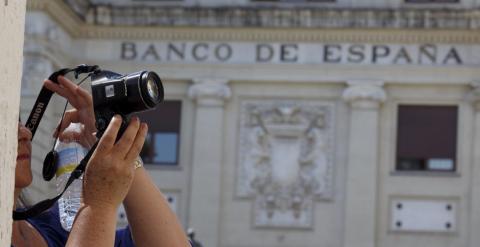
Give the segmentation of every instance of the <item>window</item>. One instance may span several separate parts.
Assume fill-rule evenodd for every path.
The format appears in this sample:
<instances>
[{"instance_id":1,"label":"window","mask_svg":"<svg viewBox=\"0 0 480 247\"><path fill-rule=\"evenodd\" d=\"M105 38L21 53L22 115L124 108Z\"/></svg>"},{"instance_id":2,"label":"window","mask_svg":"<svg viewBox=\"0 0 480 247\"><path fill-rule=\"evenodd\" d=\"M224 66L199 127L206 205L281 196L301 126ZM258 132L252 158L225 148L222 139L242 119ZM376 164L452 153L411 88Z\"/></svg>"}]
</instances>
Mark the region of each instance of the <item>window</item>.
<instances>
[{"instance_id":1,"label":"window","mask_svg":"<svg viewBox=\"0 0 480 247\"><path fill-rule=\"evenodd\" d=\"M455 171L456 167L457 125L458 106L431 106L409 105L400 105L398 109L398 120L396 170L401 171Z\"/></svg>"},{"instance_id":2,"label":"window","mask_svg":"<svg viewBox=\"0 0 480 247\"><path fill-rule=\"evenodd\" d=\"M457 3L460 1L458 0L405 0L406 3Z\"/></svg>"},{"instance_id":3,"label":"window","mask_svg":"<svg viewBox=\"0 0 480 247\"><path fill-rule=\"evenodd\" d=\"M180 132L181 110L181 101L173 100L169 101L166 101L157 106L155 110L143 112L138 114L141 120L147 123L149 127L148 134L143 148L141 152L141 156L145 164L170 165L178 165Z\"/></svg>"}]
</instances>

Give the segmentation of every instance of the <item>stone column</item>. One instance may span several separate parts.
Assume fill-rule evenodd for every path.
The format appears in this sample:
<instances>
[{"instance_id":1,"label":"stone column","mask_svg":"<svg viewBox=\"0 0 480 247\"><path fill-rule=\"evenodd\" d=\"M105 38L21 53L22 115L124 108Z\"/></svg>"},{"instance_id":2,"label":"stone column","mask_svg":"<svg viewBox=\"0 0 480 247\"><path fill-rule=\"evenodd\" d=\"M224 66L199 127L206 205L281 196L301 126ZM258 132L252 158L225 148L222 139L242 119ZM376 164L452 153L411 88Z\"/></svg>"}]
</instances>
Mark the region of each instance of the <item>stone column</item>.
<instances>
[{"instance_id":1,"label":"stone column","mask_svg":"<svg viewBox=\"0 0 480 247\"><path fill-rule=\"evenodd\" d=\"M196 228L196 235L202 242L204 246L217 247L219 239L219 224L221 192L221 168L223 155L224 113L224 103L231 95L231 91L228 85L228 81L223 79L213 79L203 78L194 80L188 91L188 96L196 102L193 148L191 194L189 227Z\"/></svg>"},{"instance_id":2,"label":"stone column","mask_svg":"<svg viewBox=\"0 0 480 247\"><path fill-rule=\"evenodd\" d=\"M12 215L14 192L15 171L18 140L17 142L18 118L20 95L20 85L22 69L22 58L24 38L24 31L26 0L5 0L0 2L0 44L0 90L1 94L0 99L0 190L0 246L10 246L11 239Z\"/></svg>"},{"instance_id":3,"label":"stone column","mask_svg":"<svg viewBox=\"0 0 480 247\"><path fill-rule=\"evenodd\" d=\"M468 245L472 247L477 246L480 241L480 235L476 233L476 229L480 229L480 81L472 83L472 90L466 98L472 103L474 112L473 135L473 152L471 182L470 189L471 187L471 202L470 223L470 245Z\"/></svg>"},{"instance_id":4,"label":"stone column","mask_svg":"<svg viewBox=\"0 0 480 247\"><path fill-rule=\"evenodd\" d=\"M345 234L344 241L344 247L375 247L376 210L377 206L377 182L378 160L379 108L382 102L386 100L386 95L382 87L384 82L374 81L347 81L348 87L343 93L343 99L351 105L351 111L349 133L349 143L346 180Z\"/></svg>"}]
</instances>

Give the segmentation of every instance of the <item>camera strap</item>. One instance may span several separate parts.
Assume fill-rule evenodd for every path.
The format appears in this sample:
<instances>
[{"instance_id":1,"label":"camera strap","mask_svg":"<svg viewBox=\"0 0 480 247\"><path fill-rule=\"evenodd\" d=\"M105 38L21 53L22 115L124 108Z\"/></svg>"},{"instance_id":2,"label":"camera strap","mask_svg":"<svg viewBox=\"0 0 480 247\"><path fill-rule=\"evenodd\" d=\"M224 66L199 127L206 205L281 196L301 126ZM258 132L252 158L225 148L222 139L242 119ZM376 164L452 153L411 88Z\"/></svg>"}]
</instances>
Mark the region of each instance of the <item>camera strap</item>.
<instances>
[{"instance_id":1,"label":"camera strap","mask_svg":"<svg viewBox=\"0 0 480 247\"><path fill-rule=\"evenodd\" d=\"M13 220L24 220L35 216L50 208L64 193L73 182L76 179L80 178L84 172L87 164L98 144L98 140L82 160L76 168L71 174L62 192L54 198L44 200L25 210L19 211L13 211ZM32 133L32 141L50 100L54 93L54 92L43 86L25 125ZM78 78L78 75L84 73L91 73L98 70L98 66L80 65L75 68L67 68L61 69L51 74L48 79L55 83L59 84L57 78L71 72L75 72L75 78ZM43 170L43 176L46 181L50 180L55 172L55 165L56 158L53 152L49 152L45 160Z\"/></svg>"},{"instance_id":2,"label":"camera strap","mask_svg":"<svg viewBox=\"0 0 480 247\"><path fill-rule=\"evenodd\" d=\"M50 90L43 86L38 96L30 114L27 121L25 125L32 133L32 141L34 136L51 98L54 92ZM62 76L68 73L73 72L75 73L75 78L78 79L78 75L84 73L89 73L94 72L99 69L97 65L91 66L83 64L73 68L64 68L57 71L51 74L48 79L57 84L59 84L57 80L58 76Z\"/></svg>"}]
</instances>

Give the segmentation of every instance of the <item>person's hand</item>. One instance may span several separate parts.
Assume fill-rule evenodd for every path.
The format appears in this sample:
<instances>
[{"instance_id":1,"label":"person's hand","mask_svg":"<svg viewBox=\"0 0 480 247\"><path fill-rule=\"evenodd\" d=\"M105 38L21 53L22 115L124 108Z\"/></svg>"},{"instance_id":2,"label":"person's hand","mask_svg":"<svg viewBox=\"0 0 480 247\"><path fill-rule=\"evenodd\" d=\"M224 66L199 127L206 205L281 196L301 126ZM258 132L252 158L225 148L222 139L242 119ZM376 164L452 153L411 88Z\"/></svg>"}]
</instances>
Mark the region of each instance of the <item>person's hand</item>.
<instances>
[{"instance_id":1,"label":"person's hand","mask_svg":"<svg viewBox=\"0 0 480 247\"><path fill-rule=\"evenodd\" d=\"M115 142L122 120L120 116L116 114L112 119L87 165L83 187L83 194L84 204L96 207L107 208L117 207L124 199L128 192L134 176L134 161L139 154L143 145L147 132L147 124L141 123L137 117L132 118L129 125L120 139L115 144Z\"/></svg>"},{"instance_id":2,"label":"person's hand","mask_svg":"<svg viewBox=\"0 0 480 247\"><path fill-rule=\"evenodd\" d=\"M90 147L95 143L96 139L94 135L96 131L92 97L89 92L72 82L63 76L58 76L57 80L60 84L57 84L49 80L44 80L44 86L48 89L66 98L68 101L75 109L70 110L65 112L64 119L57 127L54 136L60 135L59 136L60 141L72 139L78 140L84 147ZM83 128L80 134L73 132L63 132L71 123L83 123Z\"/></svg>"}]
</instances>

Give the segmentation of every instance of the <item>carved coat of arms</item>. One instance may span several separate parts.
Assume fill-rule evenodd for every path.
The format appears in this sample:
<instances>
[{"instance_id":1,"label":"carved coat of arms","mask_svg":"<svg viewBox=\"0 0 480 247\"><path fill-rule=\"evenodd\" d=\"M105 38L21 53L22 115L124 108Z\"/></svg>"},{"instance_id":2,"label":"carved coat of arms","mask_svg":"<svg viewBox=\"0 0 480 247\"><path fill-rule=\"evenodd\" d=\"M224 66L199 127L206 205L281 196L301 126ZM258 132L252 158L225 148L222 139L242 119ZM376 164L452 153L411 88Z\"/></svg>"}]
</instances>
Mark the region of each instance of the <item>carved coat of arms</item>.
<instances>
[{"instance_id":1,"label":"carved coat of arms","mask_svg":"<svg viewBox=\"0 0 480 247\"><path fill-rule=\"evenodd\" d=\"M303 101L244 101L242 105L239 139L237 193L239 197L255 198L254 213L254 225L270 227L292 227L307 228L312 226L314 200L319 199L330 199L332 194L333 158L333 105L319 102Z\"/></svg>"}]
</instances>

